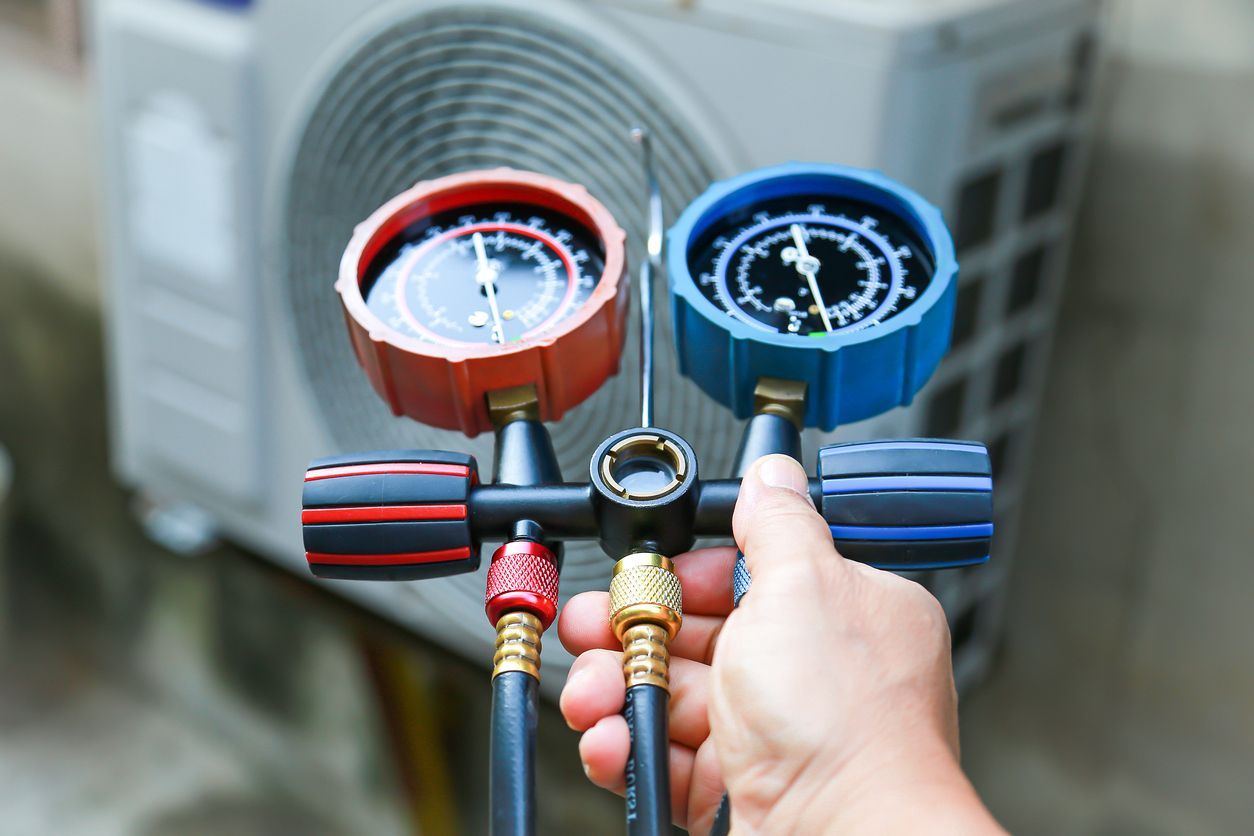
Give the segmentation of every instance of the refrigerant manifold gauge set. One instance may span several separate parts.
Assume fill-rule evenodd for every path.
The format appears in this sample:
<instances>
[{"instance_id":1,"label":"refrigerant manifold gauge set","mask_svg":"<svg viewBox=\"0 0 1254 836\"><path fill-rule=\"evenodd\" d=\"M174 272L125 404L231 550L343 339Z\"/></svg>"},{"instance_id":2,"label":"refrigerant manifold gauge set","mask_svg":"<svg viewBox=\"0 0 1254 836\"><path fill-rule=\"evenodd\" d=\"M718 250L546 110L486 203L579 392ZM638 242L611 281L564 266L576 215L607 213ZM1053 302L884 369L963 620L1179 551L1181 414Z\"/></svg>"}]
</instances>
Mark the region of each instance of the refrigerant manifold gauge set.
<instances>
[{"instance_id":1,"label":"refrigerant manifold gauge set","mask_svg":"<svg viewBox=\"0 0 1254 836\"><path fill-rule=\"evenodd\" d=\"M337 283L354 351L373 387L398 416L466 434L495 433L495 452L490 475L470 456L456 451L393 450L341 455L312 462L305 476L302 522L309 566L318 577L367 581L413 581L479 570L482 544L492 547L484 597L489 629L494 629L491 789L493 833L534 833L534 757L540 638L556 617L563 542L596 540L613 563L608 624L623 643L628 718L632 736L627 823L629 833L668 833L671 811L667 765L668 644L682 627L682 588L671 561L701 537L728 537L741 476L754 459L773 452L799 457L803 428L833 429L909 403L937 367L949 345L957 269L951 240L938 211L913 192L875 173L827 164L784 164L715 184L685 210L664 237L647 136L639 134L644 150L651 232L640 278L641 421L601 441L583 473L561 474L548 429L618 372L631 303L624 233L609 211L582 186L512 169L475 171L423 182L393 198L358 226L344 254ZM901 439L830 445L821 449L809 490L843 557L898 572L968 567L987 561L992 528L991 470L984 445L966 441ZM653 276L665 263L680 372L747 423L733 474L701 474L698 448L653 421ZM737 601L751 582L740 562L734 577Z\"/></svg>"}]
</instances>

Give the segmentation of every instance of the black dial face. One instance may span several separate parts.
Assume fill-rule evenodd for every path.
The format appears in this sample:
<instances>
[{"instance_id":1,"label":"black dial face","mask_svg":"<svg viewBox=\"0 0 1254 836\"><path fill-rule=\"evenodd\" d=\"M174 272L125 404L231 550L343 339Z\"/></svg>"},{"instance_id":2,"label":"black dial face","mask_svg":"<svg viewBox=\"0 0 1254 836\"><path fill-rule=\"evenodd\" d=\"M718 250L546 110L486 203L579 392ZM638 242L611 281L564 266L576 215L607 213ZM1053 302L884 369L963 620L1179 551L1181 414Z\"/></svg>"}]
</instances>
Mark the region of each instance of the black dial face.
<instances>
[{"instance_id":1,"label":"black dial face","mask_svg":"<svg viewBox=\"0 0 1254 836\"><path fill-rule=\"evenodd\" d=\"M367 307L388 326L407 336L443 345L490 344L503 345L541 335L572 315L588 300L604 271L605 255L595 236L585 226L558 212L525 204L492 203L462 207L434 214L407 228L373 258L361 283Z\"/></svg>"},{"instance_id":2,"label":"black dial face","mask_svg":"<svg viewBox=\"0 0 1254 836\"><path fill-rule=\"evenodd\" d=\"M934 273L933 256L911 225L882 208L855 200L819 195L798 195L756 202L750 208L721 217L695 241L688 254L690 270L703 294L725 312L750 326L777 333L807 337L850 332L878 325L908 307L928 287Z\"/></svg>"}]
</instances>

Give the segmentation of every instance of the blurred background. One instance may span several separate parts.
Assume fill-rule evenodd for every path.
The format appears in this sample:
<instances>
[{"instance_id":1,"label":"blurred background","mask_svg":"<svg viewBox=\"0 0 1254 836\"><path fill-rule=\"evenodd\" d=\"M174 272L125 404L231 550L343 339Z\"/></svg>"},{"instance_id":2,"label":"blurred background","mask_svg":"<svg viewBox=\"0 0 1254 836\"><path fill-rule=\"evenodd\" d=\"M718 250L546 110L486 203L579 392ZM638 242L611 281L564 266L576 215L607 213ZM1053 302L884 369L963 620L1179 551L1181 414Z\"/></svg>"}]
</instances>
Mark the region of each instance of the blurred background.
<instances>
[{"instance_id":1,"label":"blurred background","mask_svg":"<svg viewBox=\"0 0 1254 836\"><path fill-rule=\"evenodd\" d=\"M1032 833L1223 833L1247 831L1254 811L1247 785L1254 754L1253 543L1254 289L1254 7L1239 0L840 0L447 3L436 0L0 0L0 832L73 834L473 833L486 830L487 673L492 634L482 615L479 575L424 586L314 585L302 568L297 521L300 475L308 458L357 447L488 448L392 419L356 371L329 286L353 223L418 178L510 162L588 184L639 242L641 182L625 128L639 120L654 128L670 216L716 178L787 159L829 160L884 169L943 207L958 242L962 270L953 353L914 406L842 431L842 438L909 433L977 437L989 443L998 473L998 542L987 570L925 578L951 615L967 769L992 810L1012 831ZM540 719L541 832L618 832L621 804L584 781L572 734L550 703ZM735 424L663 363L661 422L708 441L701 464L726 467L738 437ZM631 368L555 431L568 473L619 423ZM588 550L571 550L562 595L604 585L610 562ZM552 637L545 652L546 687L555 694L569 661Z\"/></svg>"}]
</instances>

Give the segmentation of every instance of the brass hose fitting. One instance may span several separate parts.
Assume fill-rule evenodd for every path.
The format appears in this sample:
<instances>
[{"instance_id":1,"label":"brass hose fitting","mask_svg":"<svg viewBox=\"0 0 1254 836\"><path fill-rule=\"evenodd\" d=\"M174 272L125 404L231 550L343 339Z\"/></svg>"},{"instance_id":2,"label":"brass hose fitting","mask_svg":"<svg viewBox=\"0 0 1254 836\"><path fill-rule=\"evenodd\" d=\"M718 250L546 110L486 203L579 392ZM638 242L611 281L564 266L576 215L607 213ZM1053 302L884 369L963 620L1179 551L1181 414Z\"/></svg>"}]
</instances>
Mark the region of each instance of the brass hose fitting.
<instances>
[{"instance_id":1,"label":"brass hose fitting","mask_svg":"<svg viewBox=\"0 0 1254 836\"><path fill-rule=\"evenodd\" d=\"M669 643L679 631L682 621L682 590L671 559L659 554L650 552L638 552L627 555L615 564L610 587L610 613L611 628L624 647L623 669L627 687L644 684L653 685L669 690Z\"/></svg>"},{"instance_id":2,"label":"brass hose fitting","mask_svg":"<svg viewBox=\"0 0 1254 836\"><path fill-rule=\"evenodd\" d=\"M505 613L496 623L496 631L493 678L507 671L520 671L539 679L542 624L537 616L523 609Z\"/></svg>"}]
</instances>

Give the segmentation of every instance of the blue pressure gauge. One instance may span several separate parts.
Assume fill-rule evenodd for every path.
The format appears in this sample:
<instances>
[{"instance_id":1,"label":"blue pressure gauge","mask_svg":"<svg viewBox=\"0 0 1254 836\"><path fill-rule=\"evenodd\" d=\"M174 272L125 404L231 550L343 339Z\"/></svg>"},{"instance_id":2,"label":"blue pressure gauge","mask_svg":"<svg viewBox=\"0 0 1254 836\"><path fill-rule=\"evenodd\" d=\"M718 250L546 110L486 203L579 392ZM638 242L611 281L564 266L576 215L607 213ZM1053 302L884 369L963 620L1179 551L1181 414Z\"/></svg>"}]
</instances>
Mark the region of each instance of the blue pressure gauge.
<instances>
[{"instance_id":1,"label":"blue pressure gauge","mask_svg":"<svg viewBox=\"0 0 1254 836\"><path fill-rule=\"evenodd\" d=\"M908 404L933 373L949 345L955 300L957 268L952 241L939 211L920 196L877 173L837 165L791 163L762 169L715 184L685 210L668 235L668 266L680 371L743 419L753 414L755 384L764 376L800 381L807 385L805 424L828 430Z\"/></svg>"}]
</instances>

